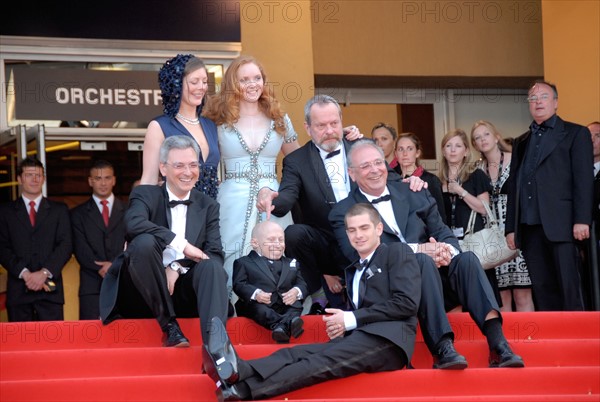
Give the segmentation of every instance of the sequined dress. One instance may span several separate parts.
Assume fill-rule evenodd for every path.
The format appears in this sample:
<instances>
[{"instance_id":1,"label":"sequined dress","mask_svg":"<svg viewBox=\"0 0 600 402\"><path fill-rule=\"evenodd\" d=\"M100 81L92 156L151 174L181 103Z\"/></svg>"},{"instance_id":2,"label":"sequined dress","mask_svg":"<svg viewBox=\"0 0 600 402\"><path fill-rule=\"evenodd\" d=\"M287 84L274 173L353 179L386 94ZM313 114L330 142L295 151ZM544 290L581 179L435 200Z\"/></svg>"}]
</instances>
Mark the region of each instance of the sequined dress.
<instances>
[{"instance_id":1,"label":"sequined dress","mask_svg":"<svg viewBox=\"0 0 600 402\"><path fill-rule=\"evenodd\" d=\"M200 117L200 123L204 132L205 137L209 147L209 153L206 157L203 155L199 155L200 169L198 182L195 187L205 194L215 199L217 198L218 184L218 165L220 158L217 135L217 130L214 122L204 117ZM184 135L195 139L191 133L176 119L163 115L155 119L159 124L166 138L171 136L180 135Z\"/></svg>"},{"instance_id":2,"label":"sequined dress","mask_svg":"<svg viewBox=\"0 0 600 402\"><path fill-rule=\"evenodd\" d=\"M276 191L279 186L276 167L277 157L281 149L283 142L293 142L297 137L290 120L286 114L284 121L287 127L287 133L285 139L275 131L273 121L260 146L254 151L249 148L235 126L222 125L218 127L219 146L225 173L219 189L217 200L220 205L220 216L221 234L225 258L224 266L228 276L228 289L231 294L233 264L234 260L249 253L251 249L250 243L251 233L254 226L263 219L264 215L259 213L256 207L257 195L259 189L266 186ZM271 220L277 222L284 228L293 223L290 213L280 219L272 215Z\"/></svg>"}]
</instances>

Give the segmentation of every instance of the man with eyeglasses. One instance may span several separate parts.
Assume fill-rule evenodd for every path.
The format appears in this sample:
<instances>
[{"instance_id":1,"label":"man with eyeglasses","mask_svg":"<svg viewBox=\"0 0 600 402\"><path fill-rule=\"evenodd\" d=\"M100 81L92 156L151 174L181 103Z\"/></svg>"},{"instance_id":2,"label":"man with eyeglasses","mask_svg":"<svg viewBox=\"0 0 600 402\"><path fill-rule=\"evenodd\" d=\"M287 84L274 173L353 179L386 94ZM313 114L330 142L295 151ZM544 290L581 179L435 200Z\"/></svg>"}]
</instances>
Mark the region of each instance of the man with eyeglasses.
<instances>
[{"instance_id":1,"label":"man with eyeglasses","mask_svg":"<svg viewBox=\"0 0 600 402\"><path fill-rule=\"evenodd\" d=\"M281 184L277 192L264 187L258 192L257 207L259 211L278 216L283 216L298 204L301 216L294 215L294 224L287 227L285 233L287 244L286 255L299 261L303 275L313 302L309 314L324 314L324 309L328 303L331 307L344 308L346 303L343 297L343 259L328 221L328 214L335 204L346 197L354 184L346 172L346 153L349 146L348 138L344 139L341 108L337 101L329 95L316 95L307 102L304 109L305 117L304 127L311 138L305 145L284 158ZM352 141L363 136L353 136ZM399 177L392 171L392 175Z\"/></svg>"},{"instance_id":2,"label":"man with eyeglasses","mask_svg":"<svg viewBox=\"0 0 600 402\"><path fill-rule=\"evenodd\" d=\"M127 206L113 194L113 189L116 183L113 164L104 160L96 160L89 171L88 184L92 189L92 194L89 199L71 210L71 220L73 235L73 243L74 253L80 266L79 307L79 320L99 320L99 297L102 281L113 261L123 250L125 241L125 229L124 216Z\"/></svg>"},{"instance_id":3,"label":"man with eyeglasses","mask_svg":"<svg viewBox=\"0 0 600 402\"><path fill-rule=\"evenodd\" d=\"M207 341L210 330L209 320L216 316L226 322L228 309L228 297L226 287L227 276L223 268L223 254L219 226L219 203L194 188L199 175L198 144L189 136L173 136L165 139L161 145L159 158L161 174L167 179L164 185L139 185L131 192L129 207L125 216L127 248L115 261L107 273L102 285L100 297L100 312L103 323L107 324L117 318L156 318L164 334L164 347L188 347L189 343L175 317L199 317L203 342Z\"/></svg>"},{"instance_id":4,"label":"man with eyeglasses","mask_svg":"<svg viewBox=\"0 0 600 402\"><path fill-rule=\"evenodd\" d=\"M502 331L502 319L495 296L478 259L472 252L461 252L458 241L451 230L442 221L435 200L428 191L412 192L405 183L388 181L383 151L370 141L362 140L355 143L350 150L348 157L348 172L357 185L345 200L340 201L331 211L329 219L340 247L348 262L356 259L356 253L345 232L344 217L348 210L360 203L371 203L381 216L383 224L381 242L385 244L405 243L413 250L420 268L422 285L418 316L424 340L434 359L433 368L451 370L465 369L468 364L465 358L456 352L453 344L454 334L445 312L461 305L471 316L488 341L490 367L524 367L522 359L513 353Z\"/></svg>"},{"instance_id":5,"label":"man with eyeglasses","mask_svg":"<svg viewBox=\"0 0 600 402\"><path fill-rule=\"evenodd\" d=\"M64 293L61 271L71 256L72 248L68 207L63 203L49 200L42 195L42 188L45 181L44 165L38 160L30 157L23 160L19 165L16 172L21 194L19 198L0 207L0 263L8 271L7 290L7 306L8 320L12 322L21 321L48 321L63 320Z\"/></svg>"},{"instance_id":6,"label":"man with eyeglasses","mask_svg":"<svg viewBox=\"0 0 600 402\"><path fill-rule=\"evenodd\" d=\"M511 162L505 231L509 248L520 248L523 252L532 282L533 295L536 309L545 311L568 310L584 310L579 272L580 260L576 242L588 239L592 216L593 184L593 156L589 130L581 125L564 121L556 114L558 103L558 94L556 86L544 81L536 81L528 92L529 109L533 119L528 131L514 140Z\"/></svg>"}]
</instances>

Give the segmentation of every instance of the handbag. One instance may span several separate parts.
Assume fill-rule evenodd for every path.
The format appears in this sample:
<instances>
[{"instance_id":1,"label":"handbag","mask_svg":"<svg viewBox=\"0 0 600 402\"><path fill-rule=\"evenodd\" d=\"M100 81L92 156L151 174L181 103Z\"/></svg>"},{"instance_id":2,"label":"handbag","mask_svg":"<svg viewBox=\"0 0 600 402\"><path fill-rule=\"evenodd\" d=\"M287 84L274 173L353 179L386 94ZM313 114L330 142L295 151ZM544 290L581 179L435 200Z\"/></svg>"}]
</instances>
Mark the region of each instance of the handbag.
<instances>
[{"instance_id":1,"label":"handbag","mask_svg":"<svg viewBox=\"0 0 600 402\"><path fill-rule=\"evenodd\" d=\"M474 233L474 228L477 212L472 210L463 239L459 241L460 247L465 251L472 251L478 258L482 266L485 270L494 268L502 264L515 258L519 250L513 250L508 247L505 237L494 214L490 209L486 202L482 201L488 217L486 227Z\"/></svg>"}]
</instances>

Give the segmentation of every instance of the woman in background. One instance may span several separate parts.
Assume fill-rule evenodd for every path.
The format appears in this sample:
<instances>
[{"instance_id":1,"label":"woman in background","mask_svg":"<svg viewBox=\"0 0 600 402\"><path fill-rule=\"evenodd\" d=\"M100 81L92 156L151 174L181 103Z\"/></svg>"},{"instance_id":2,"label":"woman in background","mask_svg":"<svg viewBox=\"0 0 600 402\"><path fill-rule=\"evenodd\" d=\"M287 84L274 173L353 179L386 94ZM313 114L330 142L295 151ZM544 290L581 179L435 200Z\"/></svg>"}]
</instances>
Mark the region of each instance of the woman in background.
<instances>
[{"instance_id":1,"label":"woman in background","mask_svg":"<svg viewBox=\"0 0 600 402\"><path fill-rule=\"evenodd\" d=\"M440 179L442 183L442 192L446 214L446 224L451 228L458 239L462 239L467 228L468 222L472 211L477 212L473 231L478 231L484 228L484 217L487 213L482 202L489 204L489 195L491 188L489 181L484 172L476 168L476 163L471 162L472 155L466 133L460 129L456 129L449 132L443 137L441 145L442 155L440 162ZM498 290L495 270L490 269L485 271L500 306L502 302Z\"/></svg>"},{"instance_id":2,"label":"woman in background","mask_svg":"<svg viewBox=\"0 0 600 402\"><path fill-rule=\"evenodd\" d=\"M386 161L391 168L395 168L398 163L394 153L397 136L397 132L395 128L387 124L381 122L376 124L373 128L371 132L371 137L375 142L384 152L385 157Z\"/></svg>"},{"instance_id":3,"label":"woman in background","mask_svg":"<svg viewBox=\"0 0 600 402\"><path fill-rule=\"evenodd\" d=\"M435 175L422 167L419 160L422 154L422 146L419 138L416 134L409 132L398 134L394 153L397 164L394 169L403 179L411 176L415 176L419 177L428 184L427 188L437 203L438 209L443 221L446 222L446 216L442 194L442 187L440 179Z\"/></svg>"},{"instance_id":4,"label":"woman in background","mask_svg":"<svg viewBox=\"0 0 600 402\"><path fill-rule=\"evenodd\" d=\"M487 121L480 120L475 122L471 130L471 143L476 151L481 152L481 159L478 166L486 175L491 186L490 199L490 208L495 214L501 229L504 230L506 215L508 178L510 173L511 148L504 140L494 125ZM525 261L520 250L514 259L495 268L498 286L502 300L502 311L512 311L513 300L517 311L534 311L534 307L531 289L531 282Z\"/></svg>"},{"instance_id":5,"label":"woman in background","mask_svg":"<svg viewBox=\"0 0 600 402\"><path fill-rule=\"evenodd\" d=\"M220 158L217 137L217 130L215 125L211 120L200 116L203 107L208 86L208 77L206 68L203 62L192 54L184 55L180 54L164 63L159 72L159 85L161 90L163 107L163 115L156 118L149 123L144 141L143 154L143 171L140 184L157 184L159 176L159 148L166 137L177 135L183 135L191 137L197 142L201 151L198 168L200 172L196 188L202 192L216 199L218 186L217 169Z\"/></svg>"}]
</instances>

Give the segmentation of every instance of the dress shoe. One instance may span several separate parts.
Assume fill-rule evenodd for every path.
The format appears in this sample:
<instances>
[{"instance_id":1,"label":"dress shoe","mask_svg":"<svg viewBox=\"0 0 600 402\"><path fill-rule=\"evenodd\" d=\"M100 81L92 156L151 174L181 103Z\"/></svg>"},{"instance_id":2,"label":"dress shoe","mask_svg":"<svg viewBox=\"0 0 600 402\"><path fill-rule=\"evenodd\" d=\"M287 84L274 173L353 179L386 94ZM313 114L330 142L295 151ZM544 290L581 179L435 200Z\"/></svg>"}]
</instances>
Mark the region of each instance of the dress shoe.
<instances>
[{"instance_id":1,"label":"dress shoe","mask_svg":"<svg viewBox=\"0 0 600 402\"><path fill-rule=\"evenodd\" d=\"M294 317L290 322L289 326L290 328L290 333L291 337L296 338L298 338L304 332L303 325L304 323L301 317Z\"/></svg>"},{"instance_id":2,"label":"dress shoe","mask_svg":"<svg viewBox=\"0 0 600 402\"><path fill-rule=\"evenodd\" d=\"M318 303L313 303L308 313L308 315L325 315L325 311L323 307Z\"/></svg>"},{"instance_id":3,"label":"dress shoe","mask_svg":"<svg viewBox=\"0 0 600 402\"><path fill-rule=\"evenodd\" d=\"M177 322L173 321L168 323L164 331L163 343L165 347L189 347L189 341L183 334Z\"/></svg>"},{"instance_id":4,"label":"dress shoe","mask_svg":"<svg viewBox=\"0 0 600 402\"><path fill-rule=\"evenodd\" d=\"M523 361L521 357L513 353L508 343L505 340L492 350L490 350L489 363L489 367L498 367L502 368L507 367L512 367L519 368L525 366Z\"/></svg>"},{"instance_id":5,"label":"dress shoe","mask_svg":"<svg viewBox=\"0 0 600 402\"><path fill-rule=\"evenodd\" d=\"M433 356L434 360L433 369L460 370L467 368L468 364L464 356L458 354L454 347L452 340L446 338L439 342L436 353Z\"/></svg>"},{"instance_id":6,"label":"dress shoe","mask_svg":"<svg viewBox=\"0 0 600 402\"><path fill-rule=\"evenodd\" d=\"M224 401L238 401L243 400L250 399L250 395L247 388L236 385L232 385L230 386L222 384L221 386L217 388L216 393L217 399L219 402Z\"/></svg>"},{"instance_id":7,"label":"dress shoe","mask_svg":"<svg viewBox=\"0 0 600 402\"><path fill-rule=\"evenodd\" d=\"M277 344L289 343L290 338L284 326L280 325L276 327L275 327L272 332L272 338Z\"/></svg>"},{"instance_id":8,"label":"dress shoe","mask_svg":"<svg viewBox=\"0 0 600 402\"><path fill-rule=\"evenodd\" d=\"M203 358L204 370L216 382L220 381L223 383L232 384L236 382L239 376L238 369L238 357L232 345L227 333L224 325L218 317L214 317L211 321L211 325L210 329L208 342L203 349Z\"/></svg>"}]
</instances>

